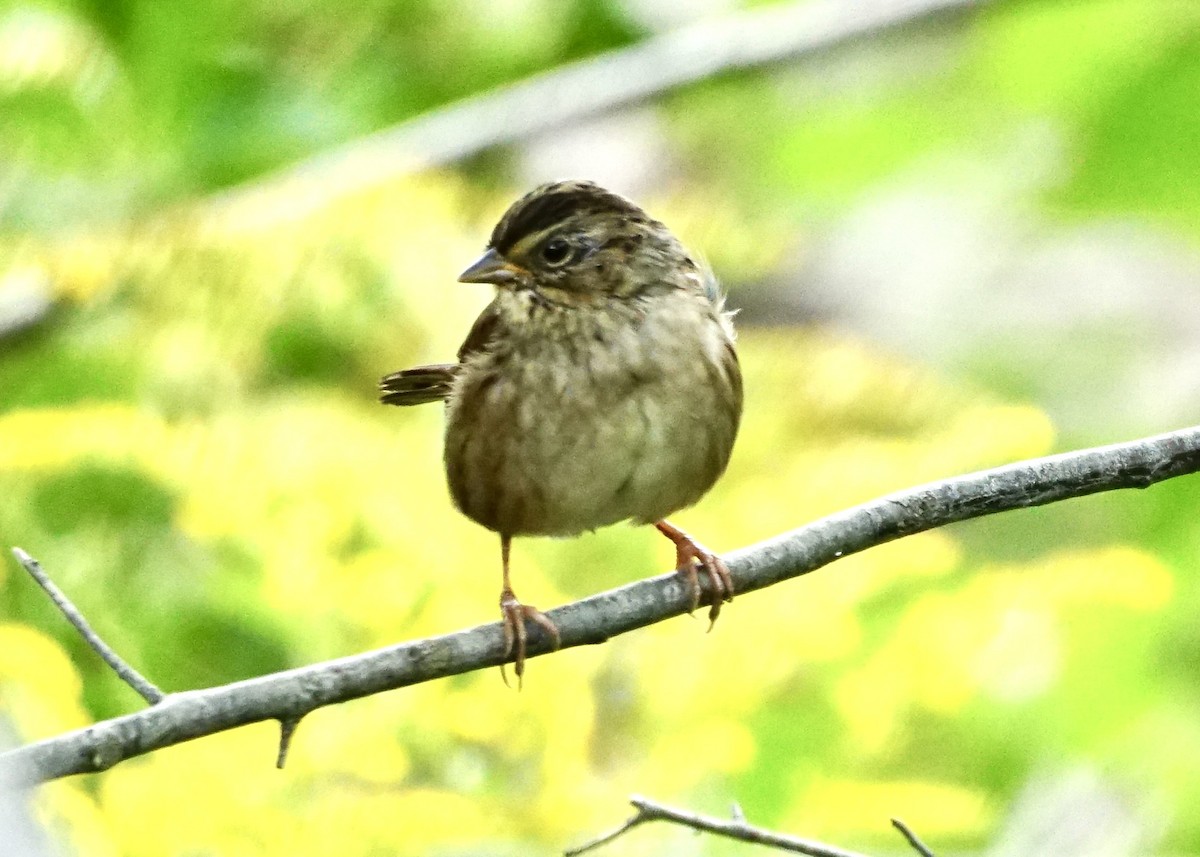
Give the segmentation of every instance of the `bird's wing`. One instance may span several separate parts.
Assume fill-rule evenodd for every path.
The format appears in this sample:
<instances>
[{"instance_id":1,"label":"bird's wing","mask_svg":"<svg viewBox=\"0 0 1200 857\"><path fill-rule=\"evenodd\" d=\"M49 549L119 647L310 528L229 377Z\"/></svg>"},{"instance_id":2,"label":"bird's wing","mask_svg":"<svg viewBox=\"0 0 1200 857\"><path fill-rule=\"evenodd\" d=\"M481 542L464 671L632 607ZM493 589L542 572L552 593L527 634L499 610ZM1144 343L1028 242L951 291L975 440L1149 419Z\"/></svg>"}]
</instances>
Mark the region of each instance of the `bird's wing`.
<instances>
[{"instance_id":1,"label":"bird's wing","mask_svg":"<svg viewBox=\"0 0 1200 857\"><path fill-rule=\"evenodd\" d=\"M499 331L500 323L500 313L496 301L492 301L484 310L476 320L463 343L457 353L459 363L463 363L469 356L483 350L488 346Z\"/></svg>"},{"instance_id":2,"label":"bird's wing","mask_svg":"<svg viewBox=\"0 0 1200 857\"><path fill-rule=\"evenodd\" d=\"M458 352L458 363L427 365L399 371L385 376L379 383L380 401L385 404L404 406L416 405L434 401L443 401L449 397L453 383L464 361L473 354L485 349L498 331L500 315L494 302L486 308L476 320Z\"/></svg>"}]
</instances>

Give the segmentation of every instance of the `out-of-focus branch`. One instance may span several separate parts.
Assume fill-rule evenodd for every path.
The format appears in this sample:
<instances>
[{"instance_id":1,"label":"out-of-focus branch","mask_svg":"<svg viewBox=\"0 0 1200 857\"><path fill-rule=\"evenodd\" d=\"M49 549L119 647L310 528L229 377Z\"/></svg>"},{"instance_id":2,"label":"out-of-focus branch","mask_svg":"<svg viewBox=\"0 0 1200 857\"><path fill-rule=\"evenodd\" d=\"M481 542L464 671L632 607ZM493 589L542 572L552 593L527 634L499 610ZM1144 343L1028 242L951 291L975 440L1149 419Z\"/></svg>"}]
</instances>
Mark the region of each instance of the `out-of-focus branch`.
<instances>
[{"instance_id":1,"label":"out-of-focus branch","mask_svg":"<svg viewBox=\"0 0 1200 857\"><path fill-rule=\"evenodd\" d=\"M653 37L635 45L564 65L512 84L468 98L333 149L281 170L208 198L205 209L249 212L257 222L293 217L331 201L431 167L452 163L495 146L523 141L545 131L729 71L740 70L803 58L851 41L936 15L983 5L987 0L807 0L764 6Z\"/></svg>"},{"instance_id":2,"label":"out-of-focus branch","mask_svg":"<svg viewBox=\"0 0 1200 857\"><path fill-rule=\"evenodd\" d=\"M74 774L101 771L131 757L249 723L275 719L292 725L319 707L502 663L505 646L498 622L463 631L404 643L370 652L214 688L169 695L153 707L0 754L0 783L30 784ZM739 596L818 569L840 558L898 538L964 520L1122 488L1144 488L1164 480L1200 471L1200 426L1134 441L1040 458L903 490L840 512L725 557ZM547 612L560 631L562 648L600 643L614 636L688 612L690 592L675 572L636 582ZM549 641L535 628L527 650L529 657L548 653ZM703 579L706 603L712 592Z\"/></svg>"},{"instance_id":3,"label":"out-of-focus branch","mask_svg":"<svg viewBox=\"0 0 1200 857\"><path fill-rule=\"evenodd\" d=\"M580 846L564 851L564 857L575 857L614 840L640 824L651 821L664 821L750 843L763 845L787 852L808 855L812 857L864 857L864 855L819 842L776 832L768 829L749 824L736 805L733 818L727 820L666 806L635 794L629 800L637 811L623 825Z\"/></svg>"},{"instance_id":4,"label":"out-of-focus branch","mask_svg":"<svg viewBox=\"0 0 1200 857\"><path fill-rule=\"evenodd\" d=\"M26 268L20 268L9 271L0 271L0 342L20 335L42 323L52 312L54 304L50 286L39 272Z\"/></svg>"},{"instance_id":5,"label":"out-of-focus branch","mask_svg":"<svg viewBox=\"0 0 1200 857\"><path fill-rule=\"evenodd\" d=\"M11 550L18 561L46 593L68 621L74 627L90 648L97 653L122 681L128 685L150 705L156 704L164 698L164 694L123 659L95 632L82 614L65 594L50 578L38 562L21 548L15 547Z\"/></svg>"},{"instance_id":6,"label":"out-of-focus branch","mask_svg":"<svg viewBox=\"0 0 1200 857\"><path fill-rule=\"evenodd\" d=\"M900 832L917 853L923 857L936 857L933 853L907 824L896 817L891 820L893 826Z\"/></svg>"}]
</instances>

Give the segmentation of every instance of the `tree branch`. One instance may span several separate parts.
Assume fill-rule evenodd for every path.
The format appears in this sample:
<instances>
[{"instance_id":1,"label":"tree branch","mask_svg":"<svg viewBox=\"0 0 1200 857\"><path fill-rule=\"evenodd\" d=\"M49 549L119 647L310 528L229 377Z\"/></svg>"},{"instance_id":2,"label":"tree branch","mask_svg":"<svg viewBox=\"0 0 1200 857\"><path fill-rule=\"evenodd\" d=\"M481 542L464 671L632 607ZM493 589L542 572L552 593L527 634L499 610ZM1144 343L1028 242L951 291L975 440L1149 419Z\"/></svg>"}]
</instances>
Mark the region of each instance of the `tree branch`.
<instances>
[{"instance_id":1,"label":"tree branch","mask_svg":"<svg viewBox=\"0 0 1200 857\"><path fill-rule=\"evenodd\" d=\"M0 754L0 782L31 784L74 774L104 770L126 759L209 734L264 720L295 721L316 708L447 676L499 665L503 659L503 637L498 622L218 687L169 695L155 706ZM1143 488L1167 479L1200 471L1200 426L1148 438L1027 461L903 490L840 512L725 557L739 596L812 571L840 558L901 537L977 517L1116 489ZM685 613L690 606L690 595L677 574L669 573L601 593L547 612L561 631L562 648L589 644ZM543 655L549 650L545 636L532 629L528 655ZM712 598L706 582L704 600Z\"/></svg>"},{"instance_id":2,"label":"tree branch","mask_svg":"<svg viewBox=\"0 0 1200 857\"><path fill-rule=\"evenodd\" d=\"M429 168L452 163L498 145L512 144L613 108L644 101L663 92L727 72L804 58L858 38L893 29L930 16L982 6L986 0L808 0L787 4L775 4L700 23L554 69L457 102L351 142L208 198L204 207L214 209L249 206L258 218L294 218L301 212L329 204L334 198L375 187Z\"/></svg>"},{"instance_id":3,"label":"tree branch","mask_svg":"<svg viewBox=\"0 0 1200 857\"><path fill-rule=\"evenodd\" d=\"M651 821L664 821L750 843L764 845L788 852L818 857L866 857L861 854L816 841L779 833L760 827L748 824L739 809L735 807L734 819L727 820L666 806L634 794L629 801L638 811L622 825L580 846L564 851L564 857L575 857L614 840L640 824Z\"/></svg>"}]
</instances>

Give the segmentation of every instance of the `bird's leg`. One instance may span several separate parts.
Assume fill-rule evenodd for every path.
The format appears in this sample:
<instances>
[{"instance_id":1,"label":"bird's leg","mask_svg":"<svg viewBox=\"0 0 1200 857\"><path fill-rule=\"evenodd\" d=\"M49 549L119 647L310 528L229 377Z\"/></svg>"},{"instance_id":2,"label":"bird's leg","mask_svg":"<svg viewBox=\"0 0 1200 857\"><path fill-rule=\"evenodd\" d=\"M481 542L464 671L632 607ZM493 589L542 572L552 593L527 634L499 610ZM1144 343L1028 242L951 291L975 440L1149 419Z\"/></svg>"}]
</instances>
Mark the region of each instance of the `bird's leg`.
<instances>
[{"instance_id":1,"label":"bird's leg","mask_svg":"<svg viewBox=\"0 0 1200 857\"><path fill-rule=\"evenodd\" d=\"M504 658L514 654L514 669L518 682L518 690L522 686L527 638L525 620L529 619L540 625L551 638L553 649L557 650L562 643L558 627L544 614L534 607L521 604L511 589L509 563L511 535L501 534L501 541L503 576L503 587L500 596L500 604L505 645ZM501 663L501 672L506 686L510 686L504 664Z\"/></svg>"},{"instance_id":2,"label":"bird's leg","mask_svg":"<svg viewBox=\"0 0 1200 857\"><path fill-rule=\"evenodd\" d=\"M733 600L734 585L728 568L723 560L683 531L664 519L655 524L656 528L673 542L676 548L676 566L692 596L690 616L699 605L701 590L697 572L702 569L708 576L713 593L709 616L711 630L720 612L722 603Z\"/></svg>"}]
</instances>

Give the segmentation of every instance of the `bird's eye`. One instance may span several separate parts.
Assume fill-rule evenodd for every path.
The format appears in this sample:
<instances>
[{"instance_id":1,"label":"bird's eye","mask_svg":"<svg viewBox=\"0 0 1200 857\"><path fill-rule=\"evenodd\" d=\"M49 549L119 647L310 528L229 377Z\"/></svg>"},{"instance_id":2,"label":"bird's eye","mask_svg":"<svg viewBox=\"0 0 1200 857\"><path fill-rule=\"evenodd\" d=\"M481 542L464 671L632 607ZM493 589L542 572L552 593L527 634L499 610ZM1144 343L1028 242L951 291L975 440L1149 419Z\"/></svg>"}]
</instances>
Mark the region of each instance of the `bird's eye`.
<instances>
[{"instance_id":1,"label":"bird's eye","mask_svg":"<svg viewBox=\"0 0 1200 857\"><path fill-rule=\"evenodd\" d=\"M540 254L543 261L549 266L556 267L561 265L568 261L570 256L571 246L565 239L557 237L549 240L542 246Z\"/></svg>"}]
</instances>

